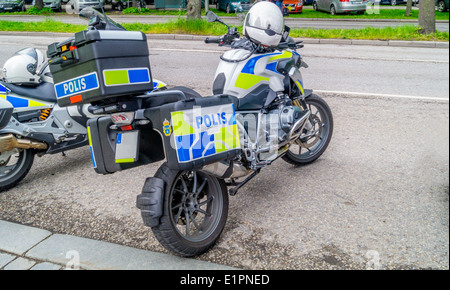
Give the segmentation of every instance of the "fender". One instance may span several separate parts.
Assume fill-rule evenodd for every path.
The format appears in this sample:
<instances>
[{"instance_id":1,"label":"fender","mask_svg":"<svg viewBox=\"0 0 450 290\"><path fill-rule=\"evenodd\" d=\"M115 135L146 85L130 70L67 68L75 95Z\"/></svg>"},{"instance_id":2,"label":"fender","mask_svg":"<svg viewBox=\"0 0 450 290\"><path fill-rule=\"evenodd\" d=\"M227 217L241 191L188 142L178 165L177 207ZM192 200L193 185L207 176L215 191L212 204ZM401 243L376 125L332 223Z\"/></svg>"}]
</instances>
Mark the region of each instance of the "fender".
<instances>
[{"instance_id":1,"label":"fender","mask_svg":"<svg viewBox=\"0 0 450 290\"><path fill-rule=\"evenodd\" d=\"M313 90L309 89L305 89L304 92L305 93L304 96L306 98L310 97L313 93Z\"/></svg>"},{"instance_id":2,"label":"fender","mask_svg":"<svg viewBox=\"0 0 450 290\"><path fill-rule=\"evenodd\" d=\"M150 227L154 227L160 225L160 217L162 216L163 210L164 195L165 189L165 184L164 180L156 177L147 178L142 190L142 194L137 196L136 205L141 211L141 215L145 224Z\"/></svg>"}]
</instances>

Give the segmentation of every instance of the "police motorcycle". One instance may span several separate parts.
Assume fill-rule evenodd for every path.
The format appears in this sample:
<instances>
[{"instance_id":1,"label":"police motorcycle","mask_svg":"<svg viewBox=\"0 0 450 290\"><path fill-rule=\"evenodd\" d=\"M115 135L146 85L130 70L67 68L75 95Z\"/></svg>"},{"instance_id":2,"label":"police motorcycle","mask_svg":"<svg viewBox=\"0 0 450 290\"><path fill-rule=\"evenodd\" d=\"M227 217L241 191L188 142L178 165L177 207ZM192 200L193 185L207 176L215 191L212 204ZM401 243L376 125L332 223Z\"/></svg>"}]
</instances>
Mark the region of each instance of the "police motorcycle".
<instances>
[{"instance_id":1,"label":"police motorcycle","mask_svg":"<svg viewBox=\"0 0 450 290\"><path fill-rule=\"evenodd\" d=\"M40 50L33 48L26 48L17 52L5 62L2 72L3 76L0 82L0 192L10 189L20 182L28 173L33 163L35 154L39 156L63 152L83 146L88 145L86 123L89 118L94 116L88 110L89 104L77 105L75 101L72 106L63 107L57 104L57 95L61 91L55 91L52 75L44 55ZM61 88L63 92L69 94L90 84L83 81L76 83L72 82ZM165 84L160 81L154 80L154 85L149 91L165 89ZM81 16L90 18L95 12L87 9ZM111 29L111 27L98 27L98 29Z\"/></svg>"},{"instance_id":2,"label":"police motorcycle","mask_svg":"<svg viewBox=\"0 0 450 290\"><path fill-rule=\"evenodd\" d=\"M230 27L227 34L217 39L206 39L206 43L216 43L233 48L222 55L213 86L213 96L203 97L188 88L174 88L143 95L152 79L145 37L141 32L121 31L111 34L93 29L76 34L73 40L49 46L49 58L60 59L64 54L67 60L78 58L77 62L65 66L49 64L57 87L89 77L90 89L79 92L78 102L90 103L89 112L100 116L88 120L88 134L94 170L99 174L108 174L147 164L164 161L154 176L146 179L141 193L137 197L136 203L145 224L151 228L158 241L169 251L182 256L196 256L208 251L215 243L223 231L228 213L229 195L234 195L264 168L280 158L295 165L308 164L319 158L329 144L333 129L333 121L330 109L324 100L304 88L300 68L308 67L296 51L301 45L289 38L289 28L285 27L281 11L271 2L259 2L250 9L245 19L244 37L240 38L235 28ZM73 96L60 95L58 99L60 105L68 104ZM102 46L110 47L106 57L100 58ZM223 22L214 14L208 14L208 20ZM76 47L68 53L63 50L64 45Z\"/></svg>"}]
</instances>

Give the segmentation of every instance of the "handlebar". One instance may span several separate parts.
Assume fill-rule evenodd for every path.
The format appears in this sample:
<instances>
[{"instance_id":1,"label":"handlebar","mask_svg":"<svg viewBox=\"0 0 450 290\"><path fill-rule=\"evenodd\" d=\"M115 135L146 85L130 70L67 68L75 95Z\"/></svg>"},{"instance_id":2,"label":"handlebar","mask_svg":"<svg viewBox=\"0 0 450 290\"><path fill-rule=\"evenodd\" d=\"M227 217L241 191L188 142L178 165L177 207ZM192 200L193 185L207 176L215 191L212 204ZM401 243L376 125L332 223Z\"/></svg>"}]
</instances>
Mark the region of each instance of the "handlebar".
<instances>
[{"instance_id":1,"label":"handlebar","mask_svg":"<svg viewBox=\"0 0 450 290\"><path fill-rule=\"evenodd\" d=\"M215 43L220 44L222 42L221 38L206 38L205 41L205 43Z\"/></svg>"}]
</instances>

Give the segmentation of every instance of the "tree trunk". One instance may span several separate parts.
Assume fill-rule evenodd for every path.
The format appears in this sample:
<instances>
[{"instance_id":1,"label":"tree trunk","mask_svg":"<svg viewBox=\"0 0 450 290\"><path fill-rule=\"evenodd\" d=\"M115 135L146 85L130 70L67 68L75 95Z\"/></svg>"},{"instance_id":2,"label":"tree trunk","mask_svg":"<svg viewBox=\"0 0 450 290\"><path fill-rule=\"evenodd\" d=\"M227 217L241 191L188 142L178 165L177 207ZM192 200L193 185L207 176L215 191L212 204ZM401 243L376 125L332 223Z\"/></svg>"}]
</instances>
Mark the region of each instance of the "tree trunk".
<instances>
[{"instance_id":1,"label":"tree trunk","mask_svg":"<svg viewBox=\"0 0 450 290\"><path fill-rule=\"evenodd\" d=\"M412 7L412 0L407 0L407 4L405 14L406 17L409 17L411 13Z\"/></svg>"},{"instance_id":2,"label":"tree trunk","mask_svg":"<svg viewBox=\"0 0 450 290\"><path fill-rule=\"evenodd\" d=\"M419 4L419 19L420 33L423 34L429 34L434 33L436 32L435 11L435 0L421 0Z\"/></svg>"},{"instance_id":3,"label":"tree trunk","mask_svg":"<svg viewBox=\"0 0 450 290\"><path fill-rule=\"evenodd\" d=\"M203 0L187 0L187 19L200 19L201 17L201 1Z\"/></svg>"},{"instance_id":4,"label":"tree trunk","mask_svg":"<svg viewBox=\"0 0 450 290\"><path fill-rule=\"evenodd\" d=\"M38 10L42 10L44 7L44 5L43 0L35 0L35 6Z\"/></svg>"}]
</instances>

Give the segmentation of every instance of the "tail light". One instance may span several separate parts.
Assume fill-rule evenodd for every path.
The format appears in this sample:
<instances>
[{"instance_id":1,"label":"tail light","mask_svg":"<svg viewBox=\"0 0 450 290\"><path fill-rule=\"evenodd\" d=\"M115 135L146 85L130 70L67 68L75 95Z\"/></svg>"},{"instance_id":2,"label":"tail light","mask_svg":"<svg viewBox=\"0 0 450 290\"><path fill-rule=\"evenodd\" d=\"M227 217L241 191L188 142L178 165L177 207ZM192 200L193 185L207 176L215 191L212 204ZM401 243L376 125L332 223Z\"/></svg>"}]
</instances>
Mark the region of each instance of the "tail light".
<instances>
[{"instance_id":1,"label":"tail light","mask_svg":"<svg viewBox=\"0 0 450 290\"><path fill-rule=\"evenodd\" d=\"M350 2L350 0L339 0L339 2Z\"/></svg>"}]
</instances>

